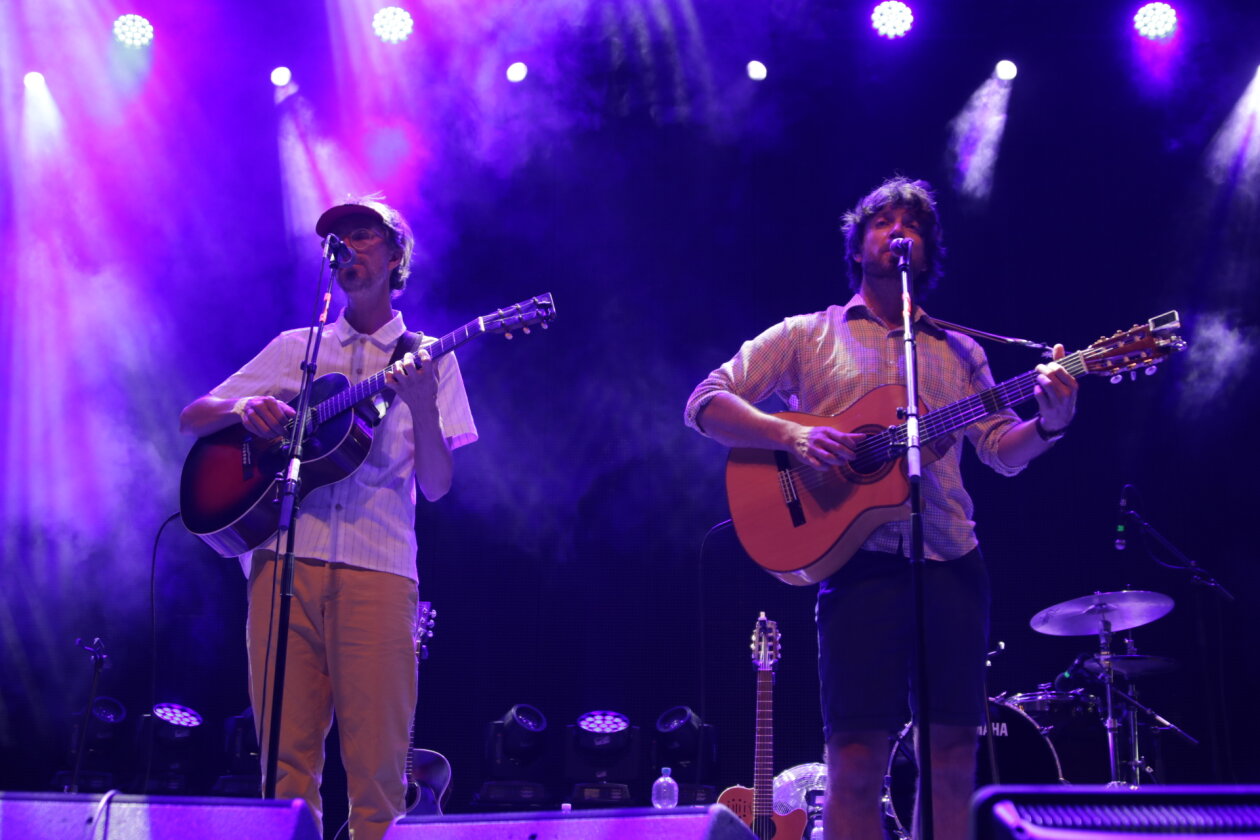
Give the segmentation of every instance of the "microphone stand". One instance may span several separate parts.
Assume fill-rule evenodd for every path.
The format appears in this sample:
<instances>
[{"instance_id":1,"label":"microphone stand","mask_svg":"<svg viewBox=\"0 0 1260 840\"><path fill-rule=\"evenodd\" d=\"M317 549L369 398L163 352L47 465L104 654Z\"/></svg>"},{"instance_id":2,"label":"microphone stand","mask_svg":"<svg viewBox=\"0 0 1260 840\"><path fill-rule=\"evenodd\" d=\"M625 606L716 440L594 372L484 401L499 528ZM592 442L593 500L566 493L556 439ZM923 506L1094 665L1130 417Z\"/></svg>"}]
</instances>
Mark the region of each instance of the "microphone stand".
<instances>
[{"instance_id":1,"label":"microphone stand","mask_svg":"<svg viewBox=\"0 0 1260 840\"><path fill-rule=\"evenodd\" d=\"M933 811L928 671L927 667L924 574L925 553L922 515L921 458L917 356L917 336L914 326L914 306L910 260L912 241L903 238L901 249L896 249L902 288L902 313L906 383L906 406L898 412L904 415L906 434L904 446L910 493L910 537L909 558L915 628L915 665L917 677L916 693L917 711L915 715L916 757L919 770L919 794L920 840L934 840Z\"/></svg>"},{"instance_id":2,"label":"microphone stand","mask_svg":"<svg viewBox=\"0 0 1260 840\"><path fill-rule=\"evenodd\" d=\"M317 314L308 334L306 353L301 369L303 374L290 438L286 441L289 451L289 462L284 474L281 488L277 540L285 538L285 551L281 558L281 596L275 634L274 669L271 691L271 710L268 734L263 799L275 799L279 743L293 590L296 532L296 518L303 448L310 416L310 403L323 329L326 323L331 301L334 274L330 270L327 284L317 305ZM331 262L332 238L325 240L322 266Z\"/></svg>"}]
</instances>

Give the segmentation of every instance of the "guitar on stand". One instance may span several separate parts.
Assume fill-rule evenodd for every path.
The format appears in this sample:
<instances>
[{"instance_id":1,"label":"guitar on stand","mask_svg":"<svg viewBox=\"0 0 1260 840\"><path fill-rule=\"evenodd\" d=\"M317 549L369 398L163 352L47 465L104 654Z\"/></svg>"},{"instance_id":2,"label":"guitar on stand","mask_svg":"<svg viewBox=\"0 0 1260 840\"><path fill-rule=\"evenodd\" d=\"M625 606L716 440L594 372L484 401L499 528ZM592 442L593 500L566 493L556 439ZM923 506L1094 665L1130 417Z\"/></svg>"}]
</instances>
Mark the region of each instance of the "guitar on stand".
<instances>
[{"instance_id":1,"label":"guitar on stand","mask_svg":"<svg viewBox=\"0 0 1260 840\"><path fill-rule=\"evenodd\" d=\"M726 486L732 521L741 545L755 562L776 578L793 585L816 584L841 568L880 525L908 518L909 483L903 457L907 447L907 425L894 423L906 402L904 385L886 385L873 389L840 414L825 417L789 411L777 415L808 426L830 426L845 432L864 434L853 461L822 472L802 464L787 452L756 448L734 448L728 456ZM1076 379L1089 374L1105 375L1117 383L1126 372L1133 377L1140 368L1154 374L1156 365L1187 345L1174 331L1180 328L1179 315L1173 310L1127 330L1100 338L1085 349L1066 356L1057 362ZM1033 399L1037 376L1034 370L930 412L920 406L923 464L936 460L955 443L952 434L979 420Z\"/></svg>"},{"instance_id":2,"label":"guitar on stand","mask_svg":"<svg viewBox=\"0 0 1260 840\"><path fill-rule=\"evenodd\" d=\"M756 720L754 766L754 789L741 786L730 786L719 795L718 802L731 810L748 826L759 840L799 840L803 838L808 818L806 811L798 809L784 815L776 814L773 807L774 767L773 750L773 701L774 667L780 657L780 633L775 622L768 620L763 611L757 620L752 636L753 662L757 669Z\"/></svg>"},{"instance_id":3,"label":"guitar on stand","mask_svg":"<svg viewBox=\"0 0 1260 840\"><path fill-rule=\"evenodd\" d=\"M425 816L442 815L444 806L450 794L451 768L448 760L441 753L415 747L415 723L413 715L411 739L412 744L407 753L405 777L407 781L406 816ZM421 601L418 605L418 613L414 641L418 666L429 657L426 641L433 636L436 617L436 612L429 601Z\"/></svg>"}]
</instances>

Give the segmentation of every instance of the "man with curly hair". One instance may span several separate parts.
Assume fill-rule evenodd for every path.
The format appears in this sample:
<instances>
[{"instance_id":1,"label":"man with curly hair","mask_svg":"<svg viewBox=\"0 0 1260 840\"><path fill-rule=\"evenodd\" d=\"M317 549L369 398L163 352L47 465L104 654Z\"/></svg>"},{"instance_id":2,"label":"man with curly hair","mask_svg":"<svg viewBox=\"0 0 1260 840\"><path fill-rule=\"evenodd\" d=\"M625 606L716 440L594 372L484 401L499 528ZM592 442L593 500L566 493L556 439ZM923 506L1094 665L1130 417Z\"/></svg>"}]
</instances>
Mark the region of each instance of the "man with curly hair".
<instances>
[{"instance_id":1,"label":"man with curly hair","mask_svg":"<svg viewBox=\"0 0 1260 840\"><path fill-rule=\"evenodd\" d=\"M843 229L852 298L820 312L786 318L750 341L698 385L686 405L685 422L725 446L782 450L813 470L830 471L852 460L863 436L825 425L809 425L758 410L754 405L776 394L793 412L838 415L880 385L905 385L900 274L891 242L909 238L916 297L941 278L944 249L935 198L926 182L899 177L886 180L844 216ZM1053 362L1037 367L1037 417L1023 422L1009 409L992 414L941 440L937 458L924 465L922 483L932 756L934 825L938 838L961 840L966 836L968 801L974 786L977 727L984 722L983 674L989 615L989 582L975 535L972 501L960 480L961 437L969 439L981 461L1002 475L1015 475L1062 436L1074 416L1077 382L1058 363L1064 348L1055 346ZM819 585L816 609L821 697L829 780L822 825L828 840L883 840L880 800L892 733L906 720L911 674L913 627L909 578L909 521L899 520L877 527L850 560ZM921 400L931 408L954 402L995 385L984 353L971 337L940 327L921 307L915 310Z\"/></svg>"}]
</instances>

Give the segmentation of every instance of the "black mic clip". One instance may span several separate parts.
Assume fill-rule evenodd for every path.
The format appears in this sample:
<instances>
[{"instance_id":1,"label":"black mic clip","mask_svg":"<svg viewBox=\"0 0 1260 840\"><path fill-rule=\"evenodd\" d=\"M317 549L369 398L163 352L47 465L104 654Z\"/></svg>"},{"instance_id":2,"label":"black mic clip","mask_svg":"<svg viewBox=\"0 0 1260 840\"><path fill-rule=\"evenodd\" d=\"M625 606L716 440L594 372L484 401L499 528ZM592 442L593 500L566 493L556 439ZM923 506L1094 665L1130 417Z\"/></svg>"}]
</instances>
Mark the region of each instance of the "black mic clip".
<instances>
[{"instance_id":1,"label":"black mic clip","mask_svg":"<svg viewBox=\"0 0 1260 840\"><path fill-rule=\"evenodd\" d=\"M335 270L339 269L353 262L354 258L354 251L334 233L328 233L325 242L325 253L330 261L330 267Z\"/></svg>"}]
</instances>

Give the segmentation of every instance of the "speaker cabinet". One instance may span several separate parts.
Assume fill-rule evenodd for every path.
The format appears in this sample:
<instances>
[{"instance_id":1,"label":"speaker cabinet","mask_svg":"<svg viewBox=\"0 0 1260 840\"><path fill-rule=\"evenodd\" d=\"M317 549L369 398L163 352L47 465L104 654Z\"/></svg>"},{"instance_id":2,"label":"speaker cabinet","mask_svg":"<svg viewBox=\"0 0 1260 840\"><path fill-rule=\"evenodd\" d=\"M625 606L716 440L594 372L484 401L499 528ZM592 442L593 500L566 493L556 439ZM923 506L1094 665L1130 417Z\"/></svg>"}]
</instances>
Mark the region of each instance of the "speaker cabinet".
<instances>
[{"instance_id":1,"label":"speaker cabinet","mask_svg":"<svg viewBox=\"0 0 1260 840\"><path fill-rule=\"evenodd\" d=\"M313 814L304 800L272 800L119 795L0 792L0 838L38 838L42 840L83 840L88 837L103 840L251 840L321 840Z\"/></svg>"},{"instance_id":2,"label":"speaker cabinet","mask_svg":"<svg viewBox=\"0 0 1260 840\"><path fill-rule=\"evenodd\" d=\"M403 818L387 832L385 840L590 840L594 838L627 840L755 840L755 836L731 811L720 805L665 809L639 808L489 815L457 815L442 817Z\"/></svg>"},{"instance_id":3,"label":"speaker cabinet","mask_svg":"<svg viewBox=\"0 0 1260 840\"><path fill-rule=\"evenodd\" d=\"M971 803L971 840L1108 840L1156 833L1165 837L1213 837L1217 840L1260 835L1260 786L1171 786L1151 785L1135 790L1097 786L1040 785L1036 786L989 786L977 791Z\"/></svg>"}]
</instances>

